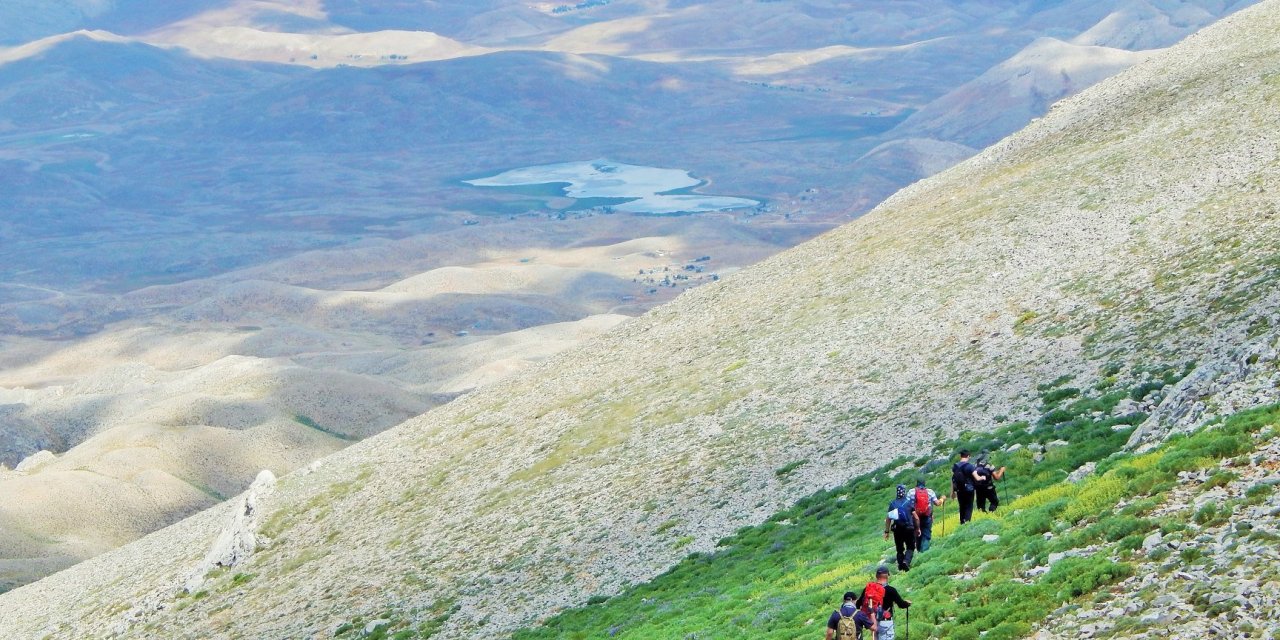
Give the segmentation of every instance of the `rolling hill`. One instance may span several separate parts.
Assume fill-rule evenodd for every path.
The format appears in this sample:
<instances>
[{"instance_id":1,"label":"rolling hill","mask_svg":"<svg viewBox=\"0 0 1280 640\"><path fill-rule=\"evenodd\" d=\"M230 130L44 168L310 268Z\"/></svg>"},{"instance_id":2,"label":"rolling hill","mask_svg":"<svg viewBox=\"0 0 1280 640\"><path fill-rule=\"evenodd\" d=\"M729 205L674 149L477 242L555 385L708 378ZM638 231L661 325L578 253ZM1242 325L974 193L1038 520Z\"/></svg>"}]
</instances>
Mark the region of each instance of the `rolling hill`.
<instances>
[{"instance_id":1,"label":"rolling hill","mask_svg":"<svg viewBox=\"0 0 1280 640\"><path fill-rule=\"evenodd\" d=\"M1041 120L960 165L902 191L863 218L679 298L586 343L355 445L274 483L263 475L249 499L234 500L32 585L0 595L0 624L25 637L281 637L386 632L394 621L402 637L502 636L539 619L654 578L691 552L713 552L718 541L814 493L880 467L887 473L955 436L1041 416L1047 389L1165 388L1128 439L1132 446L1157 446L1165 437L1253 406L1276 402L1277 198L1280 170L1276 101L1280 2L1267 0L1057 105ZM225 527L235 525L252 554L221 570L202 563Z\"/></svg>"}]
</instances>

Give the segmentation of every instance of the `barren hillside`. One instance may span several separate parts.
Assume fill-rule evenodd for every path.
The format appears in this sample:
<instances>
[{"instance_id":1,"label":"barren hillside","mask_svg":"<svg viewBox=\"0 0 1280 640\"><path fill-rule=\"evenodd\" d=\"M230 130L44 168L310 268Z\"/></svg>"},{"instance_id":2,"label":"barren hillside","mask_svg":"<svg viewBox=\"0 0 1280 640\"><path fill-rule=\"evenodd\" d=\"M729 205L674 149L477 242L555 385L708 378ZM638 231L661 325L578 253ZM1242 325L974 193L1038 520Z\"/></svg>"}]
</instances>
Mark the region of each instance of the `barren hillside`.
<instances>
[{"instance_id":1,"label":"barren hillside","mask_svg":"<svg viewBox=\"0 0 1280 640\"><path fill-rule=\"evenodd\" d=\"M256 493L248 525L258 533L254 554L224 572L198 564L240 504L229 503L0 598L0 625L28 637L287 637L331 634L356 617L430 622L438 638L499 634L661 572L690 551L710 551L718 540L798 499L946 436L1038 413L1038 386L1070 375L1081 388L1105 379L1136 384L1163 367L1191 369L1133 436L1137 444L1238 409L1278 398L1269 376L1277 344L1279 148L1280 1L1268 0L1055 107L1047 116L969 161L903 191L862 219L678 299L550 360L335 454Z\"/></svg>"}]
</instances>

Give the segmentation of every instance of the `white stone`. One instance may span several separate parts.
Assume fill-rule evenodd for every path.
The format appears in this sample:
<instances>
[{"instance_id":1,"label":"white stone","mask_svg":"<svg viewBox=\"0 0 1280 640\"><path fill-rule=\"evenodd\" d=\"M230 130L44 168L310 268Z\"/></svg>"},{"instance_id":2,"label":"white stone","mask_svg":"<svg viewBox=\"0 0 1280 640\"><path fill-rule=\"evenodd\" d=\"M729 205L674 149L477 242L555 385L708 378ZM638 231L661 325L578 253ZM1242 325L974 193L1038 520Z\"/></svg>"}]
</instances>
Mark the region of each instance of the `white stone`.
<instances>
[{"instance_id":1,"label":"white stone","mask_svg":"<svg viewBox=\"0 0 1280 640\"><path fill-rule=\"evenodd\" d=\"M51 452L46 450L41 450L18 463L14 470L16 472L27 473L57 459L57 456Z\"/></svg>"},{"instance_id":2,"label":"white stone","mask_svg":"<svg viewBox=\"0 0 1280 640\"><path fill-rule=\"evenodd\" d=\"M233 567L244 561L256 551L259 540L257 532L262 516L258 507L258 502L275 488L276 478L270 470L262 470L248 490L244 493L233 514L231 522L222 530L209 552L188 577L184 588L189 592L196 592L203 583L207 574L215 568Z\"/></svg>"},{"instance_id":3,"label":"white stone","mask_svg":"<svg viewBox=\"0 0 1280 640\"><path fill-rule=\"evenodd\" d=\"M1142 545L1143 549L1149 551L1160 545L1163 541L1163 534L1159 531L1157 531L1144 538Z\"/></svg>"}]
</instances>

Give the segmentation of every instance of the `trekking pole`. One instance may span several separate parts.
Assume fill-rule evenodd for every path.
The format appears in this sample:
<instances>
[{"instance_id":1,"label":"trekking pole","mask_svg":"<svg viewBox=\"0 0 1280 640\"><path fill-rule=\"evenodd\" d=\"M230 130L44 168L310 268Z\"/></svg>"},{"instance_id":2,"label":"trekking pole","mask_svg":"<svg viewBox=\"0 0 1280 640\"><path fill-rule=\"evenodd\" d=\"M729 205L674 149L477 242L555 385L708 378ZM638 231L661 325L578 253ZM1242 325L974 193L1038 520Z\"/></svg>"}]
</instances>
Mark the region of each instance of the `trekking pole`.
<instances>
[{"instance_id":1,"label":"trekking pole","mask_svg":"<svg viewBox=\"0 0 1280 640\"><path fill-rule=\"evenodd\" d=\"M906 635L905 633L906 639L904 640L909 640L909 633L910 623L909 625L910 618L909 607L905 607L906 617Z\"/></svg>"},{"instance_id":2,"label":"trekking pole","mask_svg":"<svg viewBox=\"0 0 1280 640\"><path fill-rule=\"evenodd\" d=\"M942 506L941 512L942 522L941 533L940 537L945 538L946 534L946 523L947 521L945 515L945 501Z\"/></svg>"}]
</instances>

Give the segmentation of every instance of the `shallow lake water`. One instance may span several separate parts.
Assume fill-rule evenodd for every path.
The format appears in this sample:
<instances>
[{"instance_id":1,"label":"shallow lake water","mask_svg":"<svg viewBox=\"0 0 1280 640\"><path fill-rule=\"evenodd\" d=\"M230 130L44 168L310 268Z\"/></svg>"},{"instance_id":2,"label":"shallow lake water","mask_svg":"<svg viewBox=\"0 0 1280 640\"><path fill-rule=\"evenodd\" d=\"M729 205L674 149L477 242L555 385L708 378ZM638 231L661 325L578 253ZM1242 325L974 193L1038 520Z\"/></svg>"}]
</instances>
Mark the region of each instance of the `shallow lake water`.
<instances>
[{"instance_id":1,"label":"shallow lake water","mask_svg":"<svg viewBox=\"0 0 1280 640\"><path fill-rule=\"evenodd\" d=\"M745 198L687 193L689 189L704 184L684 170L653 167L598 160L543 165L514 169L489 177L463 181L468 184L481 187L510 187L547 184L559 185L565 196L580 199L604 198L626 200L610 206L615 210L636 213L666 214L685 212L704 212L753 207L760 205L759 201Z\"/></svg>"}]
</instances>

